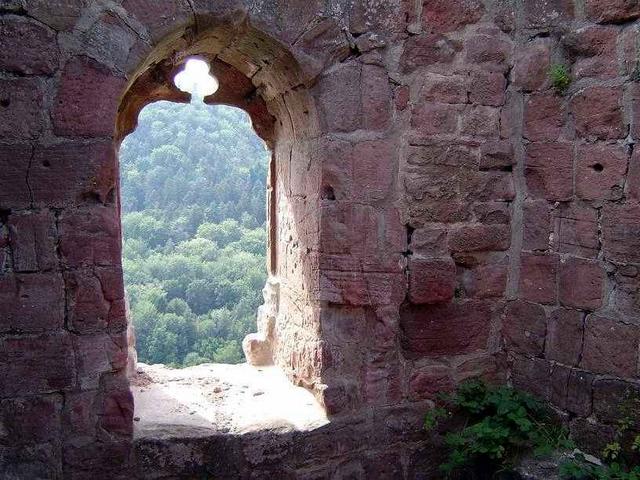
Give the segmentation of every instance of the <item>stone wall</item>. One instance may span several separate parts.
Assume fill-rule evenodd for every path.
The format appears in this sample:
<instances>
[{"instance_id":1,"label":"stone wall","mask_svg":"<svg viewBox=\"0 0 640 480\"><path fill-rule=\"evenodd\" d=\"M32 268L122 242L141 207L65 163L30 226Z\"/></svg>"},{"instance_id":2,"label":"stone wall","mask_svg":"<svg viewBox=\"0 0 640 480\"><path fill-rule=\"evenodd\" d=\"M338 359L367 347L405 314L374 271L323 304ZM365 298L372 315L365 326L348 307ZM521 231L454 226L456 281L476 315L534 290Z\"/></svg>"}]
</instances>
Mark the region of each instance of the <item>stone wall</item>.
<instances>
[{"instance_id":1,"label":"stone wall","mask_svg":"<svg viewBox=\"0 0 640 480\"><path fill-rule=\"evenodd\" d=\"M261 331L275 360L294 381L311 389L352 440L384 425L402 423L388 411L420 412L434 395L473 375L509 382L537 393L566 413L576 438L602 440L611 429L612 407L630 388L640 390L640 158L634 150L640 116L639 6L622 0L424 0L207 1L203 0L4 0L0 5L0 372L0 465L10 478L74 478L123 473L133 461L131 442L133 405L126 378L127 326L121 265L117 149L144 104L157 99L187 100L172 87L171 78L189 54L207 57L223 88L207 102L233 104L250 112L256 130L273 149L269 195L271 288L273 331ZM574 79L565 93L555 92L547 72L553 64L565 64ZM337 462L362 446L346 442L331 454L334 476ZM416 477L399 438L391 436L388 443L404 451L401 476Z\"/></svg>"}]
</instances>

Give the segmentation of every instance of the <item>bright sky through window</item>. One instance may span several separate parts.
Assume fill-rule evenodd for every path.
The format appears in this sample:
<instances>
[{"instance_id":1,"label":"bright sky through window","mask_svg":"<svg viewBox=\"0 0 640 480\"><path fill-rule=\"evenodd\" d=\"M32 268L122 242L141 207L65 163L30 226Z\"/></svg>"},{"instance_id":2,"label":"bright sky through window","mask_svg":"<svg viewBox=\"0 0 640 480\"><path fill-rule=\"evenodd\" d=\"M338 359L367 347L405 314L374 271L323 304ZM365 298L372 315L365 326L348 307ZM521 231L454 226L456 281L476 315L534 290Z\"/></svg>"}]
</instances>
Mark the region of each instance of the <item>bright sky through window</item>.
<instances>
[{"instance_id":1,"label":"bright sky through window","mask_svg":"<svg viewBox=\"0 0 640 480\"><path fill-rule=\"evenodd\" d=\"M184 69L175 76L174 81L177 88L192 95L192 100L197 99L201 99L214 93L218 90L219 84L216 78L209 73L210 68L206 61L196 58L192 58L187 61Z\"/></svg>"}]
</instances>

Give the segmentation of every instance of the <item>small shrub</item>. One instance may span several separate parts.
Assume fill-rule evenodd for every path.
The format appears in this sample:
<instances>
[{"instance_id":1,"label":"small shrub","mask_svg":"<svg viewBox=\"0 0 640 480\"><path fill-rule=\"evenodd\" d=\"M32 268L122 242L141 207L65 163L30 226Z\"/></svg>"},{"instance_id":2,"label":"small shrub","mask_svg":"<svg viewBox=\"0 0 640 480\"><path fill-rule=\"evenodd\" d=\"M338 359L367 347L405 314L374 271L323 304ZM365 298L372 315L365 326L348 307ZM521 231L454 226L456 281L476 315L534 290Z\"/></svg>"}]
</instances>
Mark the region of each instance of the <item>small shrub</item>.
<instances>
[{"instance_id":1,"label":"small shrub","mask_svg":"<svg viewBox=\"0 0 640 480\"><path fill-rule=\"evenodd\" d=\"M553 87L558 94L564 94L571 83L572 80L568 69L565 65L561 64L554 64L549 70L549 75Z\"/></svg>"},{"instance_id":2,"label":"small shrub","mask_svg":"<svg viewBox=\"0 0 640 480\"><path fill-rule=\"evenodd\" d=\"M463 416L464 426L458 430L445 434L445 443L449 450L448 460L439 467L448 476L457 471L485 471L489 475L509 471L522 454L532 451L538 455L549 454L557 449L570 447L565 431L553 422L549 410L541 403L531 396L507 386L490 386L478 380L462 383L454 394L441 397L443 405L429 411L425 419L425 429L432 430L442 419L452 416Z\"/></svg>"},{"instance_id":3,"label":"small shrub","mask_svg":"<svg viewBox=\"0 0 640 480\"><path fill-rule=\"evenodd\" d=\"M615 436L612 442L606 445L602 452L603 464L599 465L588 462L583 455L579 454L572 459L565 462L561 465L560 472L562 478L574 480L640 480L640 434L629 435L640 410L640 398L632 396L628 392L620 405L617 412L619 419L616 424Z\"/></svg>"}]
</instances>

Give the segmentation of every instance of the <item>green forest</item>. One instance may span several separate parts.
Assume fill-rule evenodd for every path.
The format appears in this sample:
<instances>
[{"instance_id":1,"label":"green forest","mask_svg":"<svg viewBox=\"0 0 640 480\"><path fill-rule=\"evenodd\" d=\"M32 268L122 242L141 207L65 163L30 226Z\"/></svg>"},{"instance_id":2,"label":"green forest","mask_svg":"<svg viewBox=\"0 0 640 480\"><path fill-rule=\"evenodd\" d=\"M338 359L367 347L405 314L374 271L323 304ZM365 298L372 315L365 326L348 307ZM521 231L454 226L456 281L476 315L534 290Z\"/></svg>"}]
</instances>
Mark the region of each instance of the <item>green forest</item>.
<instances>
[{"instance_id":1,"label":"green forest","mask_svg":"<svg viewBox=\"0 0 640 480\"><path fill-rule=\"evenodd\" d=\"M231 107L158 102L148 106L140 113L138 128L123 141L120 151L124 275L131 313L136 330L138 359L146 363L163 363L174 367L189 366L205 362L236 363L244 361L241 345L244 336L255 329L255 317L266 275L265 185L269 154L263 142L255 135L246 112Z\"/></svg>"}]
</instances>

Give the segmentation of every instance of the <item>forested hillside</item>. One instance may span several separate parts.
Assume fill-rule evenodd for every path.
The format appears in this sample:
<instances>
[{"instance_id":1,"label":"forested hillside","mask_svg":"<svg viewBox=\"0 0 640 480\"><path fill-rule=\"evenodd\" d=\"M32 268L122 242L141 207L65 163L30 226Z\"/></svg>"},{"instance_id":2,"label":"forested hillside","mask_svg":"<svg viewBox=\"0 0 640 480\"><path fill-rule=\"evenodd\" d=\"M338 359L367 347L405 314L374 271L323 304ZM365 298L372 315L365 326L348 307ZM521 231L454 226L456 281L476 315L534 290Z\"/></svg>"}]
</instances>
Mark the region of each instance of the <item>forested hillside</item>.
<instances>
[{"instance_id":1,"label":"forested hillside","mask_svg":"<svg viewBox=\"0 0 640 480\"><path fill-rule=\"evenodd\" d=\"M160 102L148 106L141 112L137 129L125 139L120 151L124 246L123 250L125 281L137 336L137 348L140 361L185 366L209 361L231 363L243 361L241 342L245 334L255 330L255 317L266 275L265 189L268 153L264 145L252 130L248 116L240 110L222 106L188 105Z\"/></svg>"}]
</instances>

